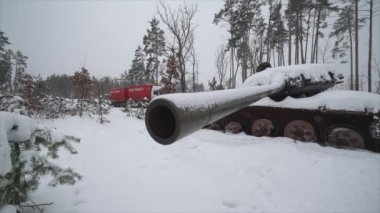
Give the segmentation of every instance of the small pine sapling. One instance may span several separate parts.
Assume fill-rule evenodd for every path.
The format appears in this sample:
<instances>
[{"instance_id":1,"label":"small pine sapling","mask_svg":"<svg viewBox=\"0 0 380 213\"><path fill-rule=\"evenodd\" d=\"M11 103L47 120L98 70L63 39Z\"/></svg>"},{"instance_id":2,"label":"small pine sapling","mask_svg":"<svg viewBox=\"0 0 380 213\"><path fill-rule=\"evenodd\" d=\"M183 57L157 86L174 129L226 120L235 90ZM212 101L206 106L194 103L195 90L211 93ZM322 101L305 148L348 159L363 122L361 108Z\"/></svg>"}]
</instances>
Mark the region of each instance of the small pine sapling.
<instances>
[{"instance_id":1,"label":"small pine sapling","mask_svg":"<svg viewBox=\"0 0 380 213\"><path fill-rule=\"evenodd\" d=\"M49 175L53 177L48 186L54 187L61 184L66 184L73 185L83 177L71 168L64 169L49 160L59 158L58 150L63 147L72 154L78 153L72 145L73 142L78 143L81 139L71 136L67 136L57 131L38 126L33 120L27 117L6 112L1 112L1 117L0 122L4 128L0 132L1 145L5 148L9 147L9 153L3 153L1 160L6 164L8 160L3 156L10 156L9 168L8 170L3 167L0 173L0 204L5 204L17 206L20 208L41 206L41 204L30 205L29 203L33 203L28 196L29 193L37 189L39 185L41 176Z\"/></svg>"}]
</instances>

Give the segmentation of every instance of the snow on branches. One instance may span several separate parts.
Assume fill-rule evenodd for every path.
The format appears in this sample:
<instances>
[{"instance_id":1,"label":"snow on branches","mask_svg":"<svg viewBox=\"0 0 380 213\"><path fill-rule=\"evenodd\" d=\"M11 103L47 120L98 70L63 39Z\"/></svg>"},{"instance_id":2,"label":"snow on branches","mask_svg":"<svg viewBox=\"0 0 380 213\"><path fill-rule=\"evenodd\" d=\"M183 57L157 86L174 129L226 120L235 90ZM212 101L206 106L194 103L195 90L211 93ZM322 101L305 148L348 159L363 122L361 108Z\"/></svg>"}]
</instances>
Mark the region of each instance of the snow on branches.
<instances>
[{"instance_id":1,"label":"snow on branches","mask_svg":"<svg viewBox=\"0 0 380 213\"><path fill-rule=\"evenodd\" d=\"M40 177L46 175L51 175L53 178L48 185L55 186L59 184L74 184L81 179L81 175L75 172L70 168L63 169L48 160L58 158L58 151L61 146L72 154L78 153L71 144L73 142L79 142L79 139L71 136L67 136L56 130L51 129L39 125L32 119L28 117L7 112L0 112L0 181L0 204L19 205L26 201L28 193L38 188ZM46 152L40 152L43 148Z\"/></svg>"}]
</instances>

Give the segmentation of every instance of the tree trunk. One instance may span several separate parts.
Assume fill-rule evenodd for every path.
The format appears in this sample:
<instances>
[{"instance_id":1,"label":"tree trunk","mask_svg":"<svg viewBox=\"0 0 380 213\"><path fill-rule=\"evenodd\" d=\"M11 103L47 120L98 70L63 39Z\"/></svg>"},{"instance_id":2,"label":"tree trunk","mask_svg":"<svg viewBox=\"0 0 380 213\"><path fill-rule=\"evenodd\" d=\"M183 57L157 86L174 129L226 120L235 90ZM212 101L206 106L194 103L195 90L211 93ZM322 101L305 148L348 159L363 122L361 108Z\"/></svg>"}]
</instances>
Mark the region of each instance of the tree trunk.
<instances>
[{"instance_id":1,"label":"tree trunk","mask_svg":"<svg viewBox=\"0 0 380 213\"><path fill-rule=\"evenodd\" d=\"M368 62L368 92L371 92L372 90L372 77L371 73L372 63L372 30L373 12L373 0L370 0L369 2L370 6L369 15L369 37Z\"/></svg>"},{"instance_id":2,"label":"tree trunk","mask_svg":"<svg viewBox=\"0 0 380 213\"><path fill-rule=\"evenodd\" d=\"M230 88L234 88L233 85L234 77L233 72L234 74L234 49L235 48L231 47L231 57L230 61L231 59L230 79Z\"/></svg>"},{"instance_id":3,"label":"tree trunk","mask_svg":"<svg viewBox=\"0 0 380 213\"><path fill-rule=\"evenodd\" d=\"M360 0L355 0L355 90L359 90L359 54L359 42L358 33L359 35L358 28L358 1Z\"/></svg>"},{"instance_id":4,"label":"tree trunk","mask_svg":"<svg viewBox=\"0 0 380 213\"><path fill-rule=\"evenodd\" d=\"M264 32L262 32L260 36L260 52L259 63L257 64L261 64L263 61L263 42L264 44L263 40L263 36Z\"/></svg>"},{"instance_id":5,"label":"tree trunk","mask_svg":"<svg viewBox=\"0 0 380 213\"><path fill-rule=\"evenodd\" d=\"M317 9L314 9L313 25L312 33L312 37L311 52L311 63L314 63L314 50L315 42L314 44L315 40L315 29L316 23Z\"/></svg>"},{"instance_id":6,"label":"tree trunk","mask_svg":"<svg viewBox=\"0 0 380 213\"><path fill-rule=\"evenodd\" d=\"M299 34L300 38L299 39L300 43L300 47L301 63L304 64L305 62L303 48L303 25L302 18L303 20L302 13L300 10L299 14L300 12L300 36Z\"/></svg>"},{"instance_id":7,"label":"tree trunk","mask_svg":"<svg viewBox=\"0 0 380 213\"><path fill-rule=\"evenodd\" d=\"M242 75L242 82L244 82L247 77L248 64L248 60L249 50L248 52L249 41L248 32L246 32L244 37L243 40L243 52Z\"/></svg>"},{"instance_id":8,"label":"tree trunk","mask_svg":"<svg viewBox=\"0 0 380 213\"><path fill-rule=\"evenodd\" d=\"M196 76L195 71L195 62L193 65L193 74L192 78L193 82L193 92L196 92L196 78L195 74Z\"/></svg>"},{"instance_id":9,"label":"tree trunk","mask_svg":"<svg viewBox=\"0 0 380 213\"><path fill-rule=\"evenodd\" d=\"M289 23L289 31L288 46L288 65L291 65L292 63L291 59L292 57L292 40L291 27L290 29L291 25Z\"/></svg>"},{"instance_id":10,"label":"tree trunk","mask_svg":"<svg viewBox=\"0 0 380 213\"><path fill-rule=\"evenodd\" d=\"M313 9L309 9L308 16L307 27L306 38L305 43L305 47L304 58L306 64L307 56L308 48L309 32L310 26L311 10Z\"/></svg>"},{"instance_id":11,"label":"tree trunk","mask_svg":"<svg viewBox=\"0 0 380 213\"><path fill-rule=\"evenodd\" d=\"M186 93L186 81L185 77L186 73L185 62L183 56L180 54L178 54L178 58L180 71L180 78L181 88L181 92ZM182 53L182 48L180 48L178 52L178 53Z\"/></svg>"},{"instance_id":12,"label":"tree trunk","mask_svg":"<svg viewBox=\"0 0 380 213\"><path fill-rule=\"evenodd\" d=\"M315 35L314 52L314 62L317 63L318 63L318 44L319 36L320 20L321 12L321 8L319 8L318 11L317 23Z\"/></svg>"},{"instance_id":13,"label":"tree trunk","mask_svg":"<svg viewBox=\"0 0 380 213\"><path fill-rule=\"evenodd\" d=\"M269 34L268 32L267 43L267 55L266 62L270 63L270 57L271 49L270 47L272 39L273 33L272 29L271 28L271 15L273 11L272 2L272 0L270 0L268 1L269 9L269 17L267 30L269 30L267 31L271 30Z\"/></svg>"},{"instance_id":14,"label":"tree trunk","mask_svg":"<svg viewBox=\"0 0 380 213\"><path fill-rule=\"evenodd\" d=\"M353 44L352 31L351 20L347 20L348 22L349 35L350 43L350 78L351 76L350 83L350 90L354 90L354 83L353 66Z\"/></svg>"},{"instance_id":15,"label":"tree trunk","mask_svg":"<svg viewBox=\"0 0 380 213\"><path fill-rule=\"evenodd\" d=\"M13 158L12 166L15 170L14 174L14 178L13 180L14 184L13 185L21 191L16 195L16 196L12 198L13 203L10 204L13 204L18 205L22 202L24 201L23 196L21 196L25 193L23 188L21 185L21 171L20 158L21 152L20 145L17 143L15 143L14 146L14 150L12 158ZM17 194L15 193L14 193L12 194Z\"/></svg>"},{"instance_id":16,"label":"tree trunk","mask_svg":"<svg viewBox=\"0 0 380 213\"><path fill-rule=\"evenodd\" d=\"M298 29L296 29L296 33L295 37L296 37L294 42L295 44L295 64L299 64L299 42Z\"/></svg>"}]
</instances>

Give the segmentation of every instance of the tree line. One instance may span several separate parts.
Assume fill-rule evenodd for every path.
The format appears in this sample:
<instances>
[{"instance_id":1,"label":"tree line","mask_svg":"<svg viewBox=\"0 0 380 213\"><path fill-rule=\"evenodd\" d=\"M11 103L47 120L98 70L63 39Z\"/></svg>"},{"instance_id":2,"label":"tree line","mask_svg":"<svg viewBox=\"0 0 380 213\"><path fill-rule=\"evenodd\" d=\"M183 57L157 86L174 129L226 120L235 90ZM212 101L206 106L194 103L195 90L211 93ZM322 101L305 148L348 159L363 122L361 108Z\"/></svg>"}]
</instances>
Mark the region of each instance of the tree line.
<instances>
[{"instance_id":1,"label":"tree line","mask_svg":"<svg viewBox=\"0 0 380 213\"><path fill-rule=\"evenodd\" d=\"M325 63L331 57L336 60L350 64L349 89L356 90L364 90L363 85L368 85L367 91L373 91L380 92L379 84L372 85L373 74L380 76L379 67L374 68L372 48L372 35L373 17L376 13L375 2L371 0L366 1L352 0L307 0L303 1L289 0L285 2L280 0L225 0L224 5L214 16L213 24L226 26L229 33L229 39L217 51L215 57L215 65L216 75L209 83L210 89L234 88L255 72L256 67L263 62L269 62L274 66L279 66L309 63ZM157 15L148 22L150 26L142 37L142 43L137 46L132 62L129 68L116 78L107 77L97 78L89 76L92 87L90 96L105 94L110 88L149 83L162 86L162 93L176 92L203 91L205 86L198 80L199 71L197 54L195 48L195 33L196 25L195 18L198 8L196 4L180 4L177 8L173 8L160 1L157 6ZM13 51L4 47L10 43L4 33L0 31L0 91L4 94L12 92L16 93L21 91L22 81L27 65L27 57L23 55L21 51ZM63 97L80 98L80 93L73 83L73 75L58 75L54 74L43 79L39 76L35 76L28 81L33 80L37 91L42 90L46 93ZM359 32L364 25L368 25L368 52L367 73L359 69L359 49L366 45L359 43ZM333 47L329 48L329 40L334 40ZM367 77L367 82L363 82L363 76ZM160 25L165 26L165 32ZM241 79L236 78L241 75Z\"/></svg>"},{"instance_id":2,"label":"tree line","mask_svg":"<svg viewBox=\"0 0 380 213\"><path fill-rule=\"evenodd\" d=\"M219 78L219 87L235 88L237 80L236 75L240 69L243 82L250 74L255 73L256 66L264 62L269 62L274 66L278 66L309 63L326 63L330 52L332 58L341 62L350 64L349 88L353 90L364 90L362 79L365 74L367 78L368 91L380 92L380 85L372 85L372 74L376 71L380 77L380 69L373 70L372 36L373 18L377 11L373 0L364 1L354 0L290 0L286 2L279 0L242 0L238 1L232 0L225 0L223 8L216 14L213 21L216 25L226 24L230 35L226 44L221 47L222 50L218 50L216 58L217 78ZM367 44L359 44L359 31L364 25L368 25L368 53L367 73L363 70L359 70L359 49L367 46ZM335 41L332 49L328 46L330 38ZM227 65L230 69L221 69ZM270 14L266 17L262 14Z\"/></svg>"},{"instance_id":3,"label":"tree line","mask_svg":"<svg viewBox=\"0 0 380 213\"><path fill-rule=\"evenodd\" d=\"M130 68L123 73L120 77L123 85L130 85L150 83L162 86L162 93L200 91L204 90L203 84L199 83L198 78L198 61L194 46L196 24L194 19L198 9L196 4L189 5L185 3L174 9L166 5L162 2L159 2L157 9L158 18L154 17L149 21L150 27L142 38L143 44L137 46ZM167 28L168 33L159 27L160 21Z\"/></svg>"},{"instance_id":4,"label":"tree line","mask_svg":"<svg viewBox=\"0 0 380 213\"><path fill-rule=\"evenodd\" d=\"M23 95L29 90L30 95L39 96L44 94L68 98L80 98L83 94L83 88L85 88L89 96L96 97L100 95L104 95L112 88L121 86L119 80L108 76L99 78L90 75L89 71L84 67L70 75L66 74L52 74L44 79L40 75L34 76L27 71L27 63L28 57L18 50L14 51L10 49L6 49L6 45L10 44L10 43L4 33L0 31L0 93L4 95L10 94Z\"/></svg>"},{"instance_id":5,"label":"tree line","mask_svg":"<svg viewBox=\"0 0 380 213\"><path fill-rule=\"evenodd\" d=\"M225 44L218 48L215 57L216 76L209 82L209 89L235 88L238 83L243 81L250 75L254 73L259 64L268 62L275 66L311 63L326 63L328 59L332 58L341 62L350 64L350 74L347 79L351 90L364 90L363 85L368 84L367 91L380 92L380 83L372 86L372 74L376 72L380 76L380 71L378 66L372 62L373 57L372 48L372 35L373 17L376 13L374 0L363 1L355 0L290 0L286 2L279 0L225 0L223 8L215 14L213 24L226 26L230 36ZM153 83L164 86L165 91L178 91L182 92L197 91L204 89L202 84L198 84L198 63L196 51L194 47L196 25L193 20L197 12L197 5L189 5L185 3L174 9L159 1L157 8L159 20L154 18L149 22L151 27L143 38L143 46L139 45L136 50L130 69L120 76L125 85L147 83ZM359 32L364 25L368 25L368 55L367 72L359 69L359 49L366 46L359 43ZM160 20L169 32L167 34L159 26ZM328 46L330 39L334 41L333 47ZM366 82L362 81L364 77L368 78ZM241 79L236 78L241 75Z\"/></svg>"}]
</instances>

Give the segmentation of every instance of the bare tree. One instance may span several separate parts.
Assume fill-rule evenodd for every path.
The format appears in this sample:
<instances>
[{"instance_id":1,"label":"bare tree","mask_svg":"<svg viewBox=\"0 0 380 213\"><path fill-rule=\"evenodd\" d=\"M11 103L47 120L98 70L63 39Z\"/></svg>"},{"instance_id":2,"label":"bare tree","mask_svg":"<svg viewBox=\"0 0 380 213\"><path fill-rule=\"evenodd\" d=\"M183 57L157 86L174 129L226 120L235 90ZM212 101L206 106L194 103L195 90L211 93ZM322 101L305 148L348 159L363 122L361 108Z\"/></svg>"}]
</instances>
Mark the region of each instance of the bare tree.
<instances>
[{"instance_id":1,"label":"bare tree","mask_svg":"<svg viewBox=\"0 0 380 213\"><path fill-rule=\"evenodd\" d=\"M237 73L241 65L241 59L238 55L238 54L235 53L233 56L234 56L235 60L231 60L236 62L236 65L235 70L232 70L232 88L236 88L236 79Z\"/></svg>"},{"instance_id":2,"label":"bare tree","mask_svg":"<svg viewBox=\"0 0 380 213\"><path fill-rule=\"evenodd\" d=\"M194 39L194 31L196 27L194 20L195 15L197 11L197 5L188 5L185 3L180 5L176 10L166 6L161 0L157 8L158 14L162 22L166 25L173 37L173 42L172 47L175 48L178 61L180 76L181 91L186 93L186 67L187 57L193 45Z\"/></svg>"},{"instance_id":3,"label":"bare tree","mask_svg":"<svg viewBox=\"0 0 380 213\"><path fill-rule=\"evenodd\" d=\"M355 2L355 23L354 27L355 31L355 90L359 90L359 20L358 16L359 16L358 12L359 8L358 3L359 0L354 0Z\"/></svg>"},{"instance_id":4,"label":"bare tree","mask_svg":"<svg viewBox=\"0 0 380 213\"><path fill-rule=\"evenodd\" d=\"M372 70L371 72L372 64L372 34L373 14L373 10L374 2L373 0L369 0L368 5L369 3L369 36L368 61L368 92L371 92L372 90Z\"/></svg>"},{"instance_id":5,"label":"bare tree","mask_svg":"<svg viewBox=\"0 0 380 213\"><path fill-rule=\"evenodd\" d=\"M198 71L199 66L196 52L195 51L194 45L192 45L192 48L190 50L190 59L191 63L192 77L192 82L193 92L196 92L198 83L198 79L199 69Z\"/></svg>"},{"instance_id":6,"label":"bare tree","mask_svg":"<svg viewBox=\"0 0 380 213\"><path fill-rule=\"evenodd\" d=\"M374 65L375 64L378 76L378 79L380 79L380 68L377 62L376 63L376 58L374 61ZM378 81L378 84L375 92L379 94L380 94L380 81Z\"/></svg>"},{"instance_id":7,"label":"bare tree","mask_svg":"<svg viewBox=\"0 0 380 213\"><path fill-rule=\"evenodd\" d=\"M326 56L327 52L329 49L329 42L330 38L328 38L325 40L325 44L323 48L322 50L321 48L322 63L326 63Z\"/></svg>"},{"instance_id":8,"label":"bare tree","mask_svg":"<svg viewBox=\"0 0 380 213\"><path fill-rule=\"evenodd\" d=\"M224 78L226 77L228 66L229 68L229 58L226 51L226 47L223 45L222 45L217 49L216 54L216 58L215 65L217 69L217 75L219 82L218 88L224 88L223 85Z\"/></svg>"}]
</instances>

